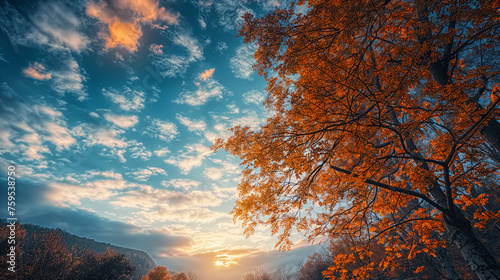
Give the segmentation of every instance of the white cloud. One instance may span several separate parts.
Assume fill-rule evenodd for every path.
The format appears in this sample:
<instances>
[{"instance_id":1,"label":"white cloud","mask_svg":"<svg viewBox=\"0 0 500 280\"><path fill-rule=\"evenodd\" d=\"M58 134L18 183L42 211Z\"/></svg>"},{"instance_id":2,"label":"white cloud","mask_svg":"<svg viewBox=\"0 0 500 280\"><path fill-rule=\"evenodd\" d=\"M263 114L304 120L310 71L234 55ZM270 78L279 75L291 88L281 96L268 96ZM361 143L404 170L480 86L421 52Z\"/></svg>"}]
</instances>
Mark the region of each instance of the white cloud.
<instances>
[{"instance_id":1,"label":"white cloud","mask_svg":"<svg viewBox=\"0 0 500 280\"><path fill-rule=\"evenodd\" d=\"M71 10L68 4L53 1L51 2L41 2L35 13L26 17L24 11L19 12L16 7L7 4L0 9L0 25L7 34L14 45L19 45L33 47L38 47L45 50L62 52L68 52L73 51L79 53L87 48L90 42L86 35L80 30L84 29L79 19Z\"/></svg>"},{"instance_id":2,"label":"white cloud","mask_svg":"<svg viewBox=\"0 0 500 280\"><path fill-rule=\"evenodd\" d=\"M100 180L92 182L88 182L80 185L57 183L53 183L50 185L51 189L47 196L48 200L58 206L67 207L77 205L81 205L81 200L85 198L94 201L105 200L111 198L117 194L116 190L124 189L130 186L132 186L125 181L120 179L114 179L110 180Z\"/></svg>"},{"instance_id":3,"label":"white cloud","mask_svg":"<svg viewBox=\"0 0 500 280\"><path fill-rule=\"evenodd\" d=\"M51 72L54 90L62 94L67 92L72 93L78 96L78 100L83 101L88 95L82 83L87 79L81 72L80 68L78 64L74 58L70 57L64 61L64 63L60 69L52 71Z\"/></svg>"},{"instance_id":4,"label":"white cloud","mask_svg":"<svg viewBox=\"0 0 500 280\"><path fill-rule=\"evenodd\" d=\"M169 153L170 153L169 149L167 148L162 148L162 149L154 151L154 154L158 157L163 157L167 155Z\"/></svg>"},{"instance_id":5,"label":"white cloud","mask_svg":"<svg viewBox=\"0 0 500 280\"><path fill-rule=\"evenodd\" d=\"M57 146L57 150L67 149L72 145L76 143L76 140L71 136L70 132L67 128L55 123L51 122L47 122L45 123L46 131L49 135L45 138Z\"/></svg>"},{"instance_id":6,"label":"white cloud","mask_svg":"<svg viewBox=\"0 0 500 280\"><path fill-rule=\"evenodd\" d=\"M175 77L184 74L189 66L191 62L199 61L204 59L203 54L203 48L201 44L193 37L187 34L176 34L173 39L173 43L180 46L184 47L187 51L187 55L170 54L162 55L156 54L153 64L159 69L160 73L163 77Z\"/></svg>"},{"instance_id":7,"label":"white cloud","mask_svg":"<svg viewBox=\"0 0 500 280\"><path fill-rule=\"evenodd\" d=\"M158 119L155 118L151 120L151 125L147 127L145 131L143 131L143 133L167 142L173 140L178 134L177 126L173 123L166 121L162 121Z\"/></svg>"},{"instance_id":8,"label":"white cloud","mask_svg":"<svg viewBox=\"0 0 500 280\"><path fill-rule=\"evenodd\" d=\"M122 115L118 115L110 113L105 113L107 114L104 114L105 119L112 123L121 128L129 128L134 126L138 121L138 117L133 115L131 116Z\"/></svg>"},{"instance_id":9,"label":"white cloud","mask_svg":"<svg viewBox=\"0 0 500 280\"><path fill-rule=\"evenodd\" d=\"M128 146L127 142L120 136L126 131L112 128L106 128L85 123L77 126L73 128L72 133L75 136L83 138L79 141L89 146L100 145L111 148L124 148Z\"/></svg>"},{"instance_id":10,"label":"white cloud","mask_svg":"<svg viewBox=\"0 0 500 280\"><path fill-rule=\"evenodd\" d=\"M148 167L144 169L140 169L134 172L130 172L126 174L133 176L135 180L144 181L148 181L151 176L162 175L167 175L166 171L160 168L154 167Z\"/></svg>"},{"instance_id":11,"label":"white cloud","mask_svg":"<svg viewBox=\"0 0 500 280\"><path fill-rule=\"evenodd\" d=\"M238 107L234 104L229 104L225 106L231 111L228 113L233 114L239 114L240 111Z\"/></svg>"},{"instance_id":12,"label":"white cloud","mask_svg":"<svg viewBox=\"0 0 500 280\"><path fill-rule=\"evenodd\" d=\"M29 99L16 93L8 86L5 83L0 85L0 126L2 129L0 135L0 154L7 153L14 155L20 156L19 153L23 152L25 156L23 159L37 161L43 160L46 154L52 154L48 144L53 144L56 151L67 150L77 142L71 135L67 127L65 119L63 115L57 108L53 108L42 103L35 104ZM45 163L39 162L41 167L45 166Z\"/></svg>"},{"instance_id":13,"label":"white cloud","mask_svg":"<svg viewBox=\"0 0 500 280\"><path fill-rule=\"evenodd\" d=\"M125 194L117 198L110 203L123 207L128 207L146 209L150 209L161 206L165 206L172 210L177 210L195 208L213 207L221 205L222 200L216 196L212 191L192 191L188 193L159 189L155 189L149 186L142 186L138 189L129 191Z\"/></svg>"},{"instance_id":14,"label":"white cloud","mask_svg":"<svg viewBox=\"0 0 500 280\"><path fill-rule=\"evenodd\" d=\"M176 44L185 47L187 50L189 55L188 56L190 61L195 61L204 59L203 58L203 50L201 44L193 37L189 35L185 34L178 34L174 37L173 42Z\"/></svg>"},{"instance_id":15,"label":"white cloud","mask_svg":"<svg viewBox=\"0 0 500 280\"><path fill-rule=\"evenodd\" d=\"M209 147L207 147L201 144L189 144L184 147L184 150L180 150L180 155L176 157L170 157L164 161L169 164L175 165L181 169L183 174L189 173L192 168L200 166L205 158L209 156L212 152Z\"/></svg>"},{"instance_id":16,"label":"white cloud","mask_svg":"<svg viewBox=\"0 0 500 280\"><path fill-rule=\"evenodd\" d=\"M224 42L218 42L216 46L215 50L221 54L223 54L228 48L227 44Z\"/></svg>"},{"instance_id":17,"label":"white cloud","mask_svg":"<svg viewBox=\"0 0 500 280\"><path fill-rule=\"evenodd\" d=\"M94 118L99 118L100 117L99 114L98 114L95 112L90 112L89 115Z\"/></svg>"},{"instance_id":18,"label":"white cloud","mask_svg":"<svg viewBox=\"0 0 500 280\"><path fill-rule=\"evenodd\" d=\"M219 167L210 167L205 169L203 173L206 177L212 180L219 180L230 175L232 175L239 174L241 170L240 170L239 166L226 161L222 162L219 163L223 166Z\"/></svg>"},{"instance_id":19,"label":"white cloud","mask_svg":"<svg viewBox=\"0 0 500 280\"><path fill-rule=\"evenodd\" d=\"M232 57L230 61L230 66L234 75L238 78L252 80L252 75L255 71L252 68L256 61L253 56L257 48L254 44L244 44L237 49L235 56Z\"/></svg>"},{"instance_id":20,"label":"white cloud","mask_svg":"<svg viewBox=\"0 0 500 280\"><path fill-rule=\"evenodd\" d=\"M178 99L174 100L175 103L185 104L193 106L198 106L203 105L209 101L209 100L222 98L226 90L220 83L214 80L210 80L206 81L201 80L201 81L196 83L197 89L196 91L186 91L181 93Z\"/></svg>"},{"instance_id":21,"label":"white cloud","mask_svg":"<svg viewBox=\"0 0 500 280\"><path fill-rule=\"evenodd\" d=\"M163 181L162 180L162 185L166 187L173 186L171 187L187 190L198 187L201 183L198 181L193 180L189 179L171 179L173 180Z\"/></svg>"},{"instance_id":22,"label":"white cloud","mask_svg":"<svg viewBox=\"0 0 500 280\"><path fill-rule=\"evenodd\" d=\"M200 120L199 121L193 120L187 117L185 117L179 114L177 114L176 117L179 122L183 125L187 127L189 131L194 132L199 131L203 131L206 129L206 125L204 121Z\"/></svg>"},{"instance_id":23,"label":"white cloud","mask_svg":"<svg viewBox=\"0 0 500 280\"><path fill-rule=\"evenodd\" d=\"M130 141L129 144L130 145L129 150L132 154L131 155L132 158L139 158L145 161L149 160L151 158L152 154L143 144L135 141Z\"/></svg>"},{"instance_id":24,"label":"white cloud","mask_svg":"<svg viewBox=\"0 0 500 280\"><path fill-rule=\"evenodd\" d=\"M257 105L261 105L264 101L265 99L265 95L263 92L256 90L252 90L243 94L243 98L245 103L252 103Z\"/></svg>"},{"instance_id":25,"label":"white cloud","mask_svg":"<svg viewBox=\"0 0 500 280\"><path fill-rule=\"evenodd\" d=\"M122 110L129 111L138 111L144 108L145 96L144 92L133 90L125 86L121 94L113 89L107 90L103 89L103 95L107 97L114 103L118 105Z\"/></svg>"}]
</instances>

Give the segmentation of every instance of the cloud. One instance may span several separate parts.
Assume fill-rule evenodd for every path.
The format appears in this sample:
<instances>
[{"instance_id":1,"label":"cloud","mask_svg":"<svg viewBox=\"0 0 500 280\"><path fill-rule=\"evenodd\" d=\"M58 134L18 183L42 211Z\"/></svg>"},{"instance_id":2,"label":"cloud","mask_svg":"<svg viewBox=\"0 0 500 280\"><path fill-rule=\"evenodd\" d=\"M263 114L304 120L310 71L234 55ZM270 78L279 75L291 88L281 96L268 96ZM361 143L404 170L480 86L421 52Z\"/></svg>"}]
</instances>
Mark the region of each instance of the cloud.
<instances>
[{"instance_id":1,"label":"cloud","mask_svg":"<svg viewBox=\"0 0 500 280\"><path fill-rule=\"evenodd\" d=\"M87 48L90 42L86 35L81 32L82 26L81 22L70 8L71 3L66 4L54 1L42 2L38 5L36 12L31 15L25 16L30 8L20 5L12 6L7 3L0 10L0 25L7 34L13 44L31 47L37 47L45 50L61 52L59 51L69 52L73 51L79 53Z\"/></svg>"},{"instance_id":2,"label":"cloud","mask_svg":"<svg viewBox=\"0 0 500 280\"><path fill-rule=\"evenodd\" d=\"M183 174L189 173L192 168L200 166L205 158L207 158L212 152L209 147L207 147L201 144L189 144L185 146L184 145L184 149L180 151L180 155L175 157L170 157L164 161L169 164L175 165L181 169Z\"/></svg>"},{"instance_id":3,"label":"cloud","mask_svg":"<svg viewBox=\"0 0 500 280\"><path fill-rule=\"evenodd\" d=\"M190 118L182 116L183 115L178 114L177 113L176 118L180 123L188 128L188 131L194 132L199 131L203 131L206 129L206 125L204 121L200 120L199 121L191 120Z\"/></svg>"},{"instance_id":4,"label":"cloud","mask_svg":"<svg viewBox=\"0 0 500 280\"><path fill-rule=\"evenodd\" d=\"M174 101L175 103L191 105L192 106L198 106L203 105L209 101L209 100L222 98L226 91L225 87L220 84L220 83L212 79L207 81L201 81L196 83L197 89L196 91L185 91L181 93L179 97Z\"/></svg>"},{"instance_id":5,"label":"cloud","mask_svg":"<svg viewBox=\"0 0 500 280\"><path fill-rule=\"evenodd\" d=\"M130 145L129 150L132 154L131 155L132 158L139 158L145 161L149 160L151 158L152 154L151 152L147 150L145 146L141 143L134 141L130 141L129 144Z\"/></svg>"},{"instance_id":6,"label":"cloud","mask_svg":"<svg viewBox=\"0 0 500 280\"><path fill-rule=\"evenodd\" d=\"M41 64L37 62L35 62L27 68L24 69L23 72L26 75L34 79L41 80L46 80L51 78L52 77L50 73L43 73L47 71L46 70L45 67Z\"/></svg>"},{"instance_id":7,"label":"cloud","mask_svg":"<svg viewBox=\"0 0 500 280\"><path fill-rule=\"evenodd\" d=\"M230 61L230 66L235 77L242 79L252 80L252 74L255 72L252 68L256 61L253 56L258 47L252 44L244 44L237 49L235 56L232 57Z\"/></svg>"},{"instance_id":8,"label":"cloud","mask_svg":"<svg viewBox=\"0 0 500 280\"><path fill-rule=\"evenodd\" d=\"M171 187L187 190L198 187L201 183L198 181L193 180L189 179L171 179L173 180L164 181L163 180L161 184L166 187L168 187L173 186Z\"/></svg>"},{"instance_id":9,"label":"cloud","mask_svg":"<svg viewBox=\"0 0 500 280\"><path fill-rule=\"evenodd\" d=\"M50 122L46 122L45 125L46 130L48 134L49 135L45 138L49 141L56 145L58 151L59 150L67 149L71 146L76 143L76 141L71 135L68 129L56 123Z\"/></svg>"},{"instance_id":10,"label":"cloud","mask_svg":"<svg viewBox=\"0 0 500 280\"><path fill-rule=\"evenodd\" d=\"M159 44L161 45L155 44L151 44L149 48L149 50L153 53L157 55L162 55L163 53L163 49L162 51L163 45Z\"/></svg>"},{"instance_id":11,"label":"cloud","mask_svg":"<svg viewBox=\"0 0 500 280\"><path fill-rule=\"evenodd\" d=\"M132 90L125 86L123 90L120 94L117 90L111 89L107 90L103 89L102 93L114 103L118 105L122 110L129 111L138 111L144 108L145 96L144 92L135 90Z\"/></svg>"},{"instance_id":12,"label":"cloud","mask_svg":"<svg viewBox=\"0 0 500 280\"><path fill-rule=\"evenodd\" d=\"M192 191L188 193L159 189L155 189L149 186L142 185L137 189L128 191L128 192L113 199L112 204L122 207L137 208L148 210L161 206L171 210L180 210L194 208L214 207L219 206L223 201L211 191Z\"/></svg>"},{"instance_id":13,"label":"cloud","mask_svg":"<svg viewBox=\"0 0 500 280\"><path fill-rule=\"evenodd\" d=\"M206 70L201 74L200 74L199 78L205 81L210 78L211 78L215 70L215 68L210 69Z\"/></svg>"},{"instance_id":14,"label":"cloud","mask_svg":"<svg viewBox=\"0 0 500 280\"><path fill-rule=\"evenodd\" d=\"M100 145L111 148L124 148L128 146L128 143L121 136L125 131L118 129L110 128L83 123L73 128L72 133L74 135L83 138L79 141L88 146Z\"/></svg>"},{"instance_id":15,"label":"cloud","mask_svg":"<svg viewBox=\"0 0 500 280\"><path fill-rule=\"evenodd\" d=\"M105 113L107 114L104 114L105 119L112 123L121 128L129 128L134 126L138 121L138 117L133 115L133 116L118 115L109 113Z\"/></svg>"},{"instance_id":16,"label":"cloud","mask_svg":"<svg viewBox=\"0 0 500 280\"><path fill-rule=\"evenodd\" d=\"M114 0L108 4L104 2L95 3L89 2L87 5L86 13L91 17L95 18L104 25L107 26L109 33L102 31L103 36L106 41L106 49L122 46L131 52L137 51L139 43L142 33L141 24L145 23L149 24L152 28L156 28L165 29L166 27L154 22L158 21L169 24L178 24L178 19L179 15L169 12L163 7L158 7L158 2L153 0Z\"/></svg>"},{"instance_id":17,"label":"cloud","mask_svg":"<svg viewBox=\"0 0 500 280\"><path fill-rule=\"evenodd\" d=\"M162 148L162 149L154 151L154 154L158 157L164 157L169 153L170 153L169 149L167 148Z\"/></svg>"},{"instance_id":18,"label":"cloud","mask_svg":"<svg viewBox=\"0 0 500 280\"><path fill-rule=\"evenodd\" d=\"M251 90L253 91L246 92L243 96L244 102L248 104L251 103L258 105L260 105L264 102L265 98L265 94L263 92L255 90Z\"/></svg>"},{"instance_id":19,"label":"cloud","mask_svg":"<svg viewBox=\"0 0 500 280\"><path fill-rule=\"evenodd\" d=\"M146 134L152 137L159 138L159 139L167 142L173 140L178 134L177 126L173 123L166 121L162 121L156 118L155 118L151 120L151 125L147 127L146 128L143 132L143 134Z\"/></svg>"},{"instance_id":20,"label":"cloud","mask_svg":"<svg viewBox=\"0 0 500 280\"><path fill-rule=\"evenodd\" d=\"M7 153L18 156L21 151L25 154L27 160L39 161L45 158L45 154L51 154L56 151L66 150L76 143L67 127L65 118L59 110L43 103L37 102L15 93L6 83L0 84L0 127L2 127L2 133L0 133L0 154ZM55 146L55 150L51 151L49 143Z\"/></svg>"},{"instance_id":21,"label":"cloud","mask_svg":"<svg viewBox=\"0 0 500 280\"><path fill-rule=\"evenodd\" d=\"M187 34L178 34L174 37L173 42L176 44L184 47L187 49L189 56L188 56L190 61L194 61L203 59L203 51L202 47L198 41L198 40L191 36Z\"/></svg>"},{"instance_id":22,"label":"cloud","mask_svg":"<svg viewBox=\"0 0 500 280\"><path fill-rule=\"evenodd\" d=\"M58 70L54 70L50 72L53 78L53 89L61 94L63 94L67 92L72 93L78 96L78 100L82 101L85 100L88 95L83 84L86 79L86 77L82 74L79 66L75 59L70 57L62 61L62 65Z\"/></svg>"},{"instance_id":23,"label":"cloud","mask_svg":"<svg viewBox=\"0 0 500 280\"><path fill-rule=\"evenodd\" d=\"M147 167L147 168L136 170L138 171L126 173L135 179L141 181L148 181L151 176L162 175L167 175L166 171L160 168L154 167Z\"/></svg>"},{"instance_id":24,"label":"cloud","mask_svg":"<svg viewBox=\"0 0 500 280\"><path fill-rule=\"evenodd\" d=\"M175 77L184 74L187 70L190 64L191 63L202 60L204 59L203 54L203 48L197 39L188 34L184 33L185 34L175 34L172 40L174 44L185 48L188 54L184 55L173 54L161 55L157 55L154 59L153 64L160 70L160 74L164 77Z\"/></svg>"},{"instance_id":25,"label":"cloud","mask_svg":"<svg viewBox=\"0 0 500 280\"><path fill-rule=\"evenodd\" d=\"M205 169L203 173L205 177L206 177L212 180L219 180L230 175L232 175L239 174L241 171L238 165L237 165L225 161L223 162L219 162L219 164L223 166L219 167L210 167Z\"/></svg>"},{"instance_id":26,"label":"cloud","mask_svg":"<svg viewBox=\"0 0 500 280\"><path fill-rule=\"evenodd\" d=\"M228 48L227 44L224 42L218 42L216 46L215 50L221 54L223 54Z\"/></svg>"}]
</instances>

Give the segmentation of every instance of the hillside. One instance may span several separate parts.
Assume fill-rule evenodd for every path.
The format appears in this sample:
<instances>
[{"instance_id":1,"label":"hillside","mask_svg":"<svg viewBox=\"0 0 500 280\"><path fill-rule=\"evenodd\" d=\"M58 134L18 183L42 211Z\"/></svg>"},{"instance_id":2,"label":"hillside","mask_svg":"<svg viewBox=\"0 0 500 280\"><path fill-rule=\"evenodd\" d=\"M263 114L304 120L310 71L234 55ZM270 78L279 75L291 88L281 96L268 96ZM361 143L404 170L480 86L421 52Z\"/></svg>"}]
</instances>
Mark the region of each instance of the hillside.
<instances>
[{"instance_id":1,"label":"hillside","mask_svg":"<svg viewBox=\"0 0 500 280\"><path fill-rule=\"evenodd\" d=\"M138 280L156 266L156 265L149 255L145 252L128 248L116 246L108 243L100 242L87 238L74 235L59 229L52 229L30 224L23 224L22 227L26 230L27 236L31 236L34 232L38 233L42 231L46 233L58 231L67 247L68 248L74 249L78 256L82 256L85 251L90 250L94 251L97 253L104 253L108 247L109 248L120 254L123 254L135 266L135 270L131 278L133 280ZM2 226L4 225L4 221L2 221Z\"/></svg>"}]
</instances>

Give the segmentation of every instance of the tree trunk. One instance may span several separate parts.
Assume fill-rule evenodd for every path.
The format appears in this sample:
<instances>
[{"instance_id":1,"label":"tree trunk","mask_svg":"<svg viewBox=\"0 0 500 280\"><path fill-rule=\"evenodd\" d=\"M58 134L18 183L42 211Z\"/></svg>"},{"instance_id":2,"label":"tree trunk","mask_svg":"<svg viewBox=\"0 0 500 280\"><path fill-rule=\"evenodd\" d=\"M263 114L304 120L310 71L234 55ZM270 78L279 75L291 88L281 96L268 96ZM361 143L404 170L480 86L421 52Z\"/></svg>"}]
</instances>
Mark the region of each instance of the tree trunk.
<instances>
[{"instance_id":1,"label":"tree trunk","mask_svg":"<svg viewBox=\"0 0 500 280\"><path fill-rule=\"evenodd\" d=\"M471 224L465 225L463 222L459 223L452 222L445 218L445 225L451 240L461 253L471 270L482 280L500 280L500 265L477 238L474 234L470 225Z\"/></svg>"}]
</instances>

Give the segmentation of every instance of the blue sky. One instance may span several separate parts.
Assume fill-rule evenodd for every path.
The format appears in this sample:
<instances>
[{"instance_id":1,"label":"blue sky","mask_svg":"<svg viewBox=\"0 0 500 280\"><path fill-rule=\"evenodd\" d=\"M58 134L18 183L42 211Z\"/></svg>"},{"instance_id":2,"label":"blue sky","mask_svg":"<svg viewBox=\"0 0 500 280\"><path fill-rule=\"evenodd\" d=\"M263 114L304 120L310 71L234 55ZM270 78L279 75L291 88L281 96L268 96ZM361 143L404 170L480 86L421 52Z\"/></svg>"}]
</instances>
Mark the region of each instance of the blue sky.
<instances>
[{"instance_id":1,"label":"blue sky","mask_svg":"<svg viewBox=\"0 0 500 280\"><path fill-rule=\"evenodd\" d=\"M188 1L119 0L87 1L3 1L0 8L0 167L6 174L8 165L15 164L18 171L17 199L18 216L22 221L64 229L75 234L148 252L158 264L175 271L192 271L207 279L231 279L260 267L267 269L290 269L318 248L308 246L300 235L295 236L296 246L289 252L281 253L274 250L275 239L267 229L259 228L253 237L246 239L239 224L234 224L229 213L234 205L241 168L238 159L224 152L213 153L210 148L215 139L229 137L229 128L239 125L257 128L265 122L268 113L262 104L265 98L265 81L252 70L254 46L244 44L235 27L243 14L248 12L260 16L287 2L271 0L251 1L210 0Z\"/></svg>"}]
</instances>

